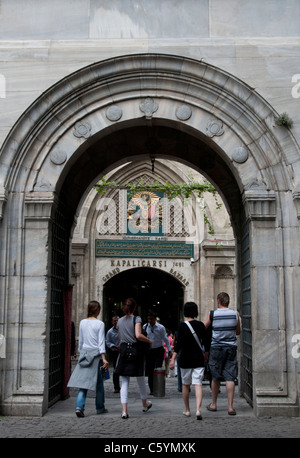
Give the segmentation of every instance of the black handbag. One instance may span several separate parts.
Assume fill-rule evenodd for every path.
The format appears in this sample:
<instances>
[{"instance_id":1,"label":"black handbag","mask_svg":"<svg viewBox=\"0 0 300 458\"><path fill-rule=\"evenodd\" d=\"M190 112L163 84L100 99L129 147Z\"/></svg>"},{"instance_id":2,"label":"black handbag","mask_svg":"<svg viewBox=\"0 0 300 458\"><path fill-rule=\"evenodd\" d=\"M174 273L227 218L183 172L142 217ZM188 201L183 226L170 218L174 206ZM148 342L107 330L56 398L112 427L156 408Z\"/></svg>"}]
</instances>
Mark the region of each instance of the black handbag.
<instances>
[{"instance_id":1,"label":"black handbag","mask_svg":"<svg viewBox=\"0 0 300 458\"><path fill-rule=\"evenodd\" d=\"M122 342L120 346L120 355L127 361L133 362L137 360L138 353L137 344L138 343L132 343L126 342L128 343Z\"/></svg>"}]
</instances>

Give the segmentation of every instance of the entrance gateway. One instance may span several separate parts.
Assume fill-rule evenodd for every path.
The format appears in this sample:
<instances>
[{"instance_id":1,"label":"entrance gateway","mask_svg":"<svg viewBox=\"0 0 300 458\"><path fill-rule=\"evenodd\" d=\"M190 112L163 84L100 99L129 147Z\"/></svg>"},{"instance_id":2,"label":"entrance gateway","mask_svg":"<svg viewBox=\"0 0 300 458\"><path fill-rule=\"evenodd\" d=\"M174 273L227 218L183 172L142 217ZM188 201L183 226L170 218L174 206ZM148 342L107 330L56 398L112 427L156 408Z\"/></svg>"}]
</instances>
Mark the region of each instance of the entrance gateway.
<instances>
[{"instance_id":1,"label":"entrance gateway","mask_svg":"<svg viewBox=\"0 0 300 458\"><path fill-rule=\"evenodd\" d=\"M1 191L1 285L3 328L6 341L6 358L0 360L1 382L1 413L5 415L42 415L49 406L49 382L52 390L59 384L63 365L68 365L68 341L61 342L61 336L67 336L66 322L61 320L63 307L65 318L70 308L70 267L69 263L70 243L74 222L83 199L98 179L114 168L129 161L149 159L148 136L159 141L156 157L174 160L188 165L208 178L222 195L230 215L237 246L237 297L243 322L243 368L241 378L242 391L252 400L255 415L299 415L299 360L293 356L294 337L297 333L296 299L299 295L299 242L300 196L297 169L300 159L299 148L289 130L273 126L274 109L252 89L226 72L205 63L181 57L158 54L140 54L120 57L97 63L72 74L45 92L21 117L10 133L1 150L1 163L6 164Z\"/></svg>"}]
</instances>

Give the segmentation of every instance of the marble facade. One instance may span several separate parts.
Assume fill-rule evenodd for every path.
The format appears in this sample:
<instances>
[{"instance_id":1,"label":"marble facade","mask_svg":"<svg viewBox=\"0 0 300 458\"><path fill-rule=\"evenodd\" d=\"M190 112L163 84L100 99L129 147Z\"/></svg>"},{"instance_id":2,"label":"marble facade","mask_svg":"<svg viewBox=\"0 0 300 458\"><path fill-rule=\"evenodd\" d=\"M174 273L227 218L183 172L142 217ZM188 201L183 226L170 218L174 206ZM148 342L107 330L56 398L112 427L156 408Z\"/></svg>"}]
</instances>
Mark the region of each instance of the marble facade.
<instances>
[{"instance_id":1,"label":"marble facade","mask_svg":"<svg viewBox=\"0 0 300 458\"><path fill-rule=\"evenodd\" d=\"M247 248L250 258L249 282L248 289L251 293L252 378L253 406L256 415L282 415L299 416L299 351L300 317L299 304L300 135L299 102L300 6L298 0L265 2L240 0L222 0L177 2L171 1L134 2L87 0L41 2L1 1L0 56L0 235L0 412L5 415L42 415L48 408L51 285L53 281L53 261L55 230L61 226L66 240L76 233L75 223L95 181L120 166L135 161L149 161L149 152L142 141L150 127L163 146L156 158L180 162L203 174L214 183L223 198L231 220L236 246L236 303L242 299L243 256L245 246L242 231L246 219L249 226ZM202 272L198 263L200 288L196 287L201 313L213 287L201 279ZM215 248L208 240L202 247L212 266L219 266ZM286 111L294 122L292 128L275 125L275 117ZM72 256L83 256L86 242L84 234ZM62 274L66 283L72 280L66 269Z\"/></svg>"}]
</instances>

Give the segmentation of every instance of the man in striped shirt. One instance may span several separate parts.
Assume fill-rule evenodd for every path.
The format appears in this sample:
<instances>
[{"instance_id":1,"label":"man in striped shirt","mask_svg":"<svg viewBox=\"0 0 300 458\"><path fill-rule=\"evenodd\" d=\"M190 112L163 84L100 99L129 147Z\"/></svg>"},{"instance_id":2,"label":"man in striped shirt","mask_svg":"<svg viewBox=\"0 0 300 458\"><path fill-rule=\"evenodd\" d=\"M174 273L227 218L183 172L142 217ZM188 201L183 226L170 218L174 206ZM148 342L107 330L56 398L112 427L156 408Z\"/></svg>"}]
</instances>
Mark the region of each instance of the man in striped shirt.
<instances>
[{"instance_id":1,"label":"man in striped shirt","mask_svg":"<svg viewBox=\"0 0 300 458\"><path fill-rule=\"evenodd\" d=\"M210 314L204 323L207 329L212 324L212 337L210 349L209 366L212 376L212 401L207 407L208 411L217 411L217 398L219 391L221 379L225 379L226 383L226 389L228 401L228 415L235 415L236 413L233 407L233 402L235 386L235 380L237 376L237 341L236 336L240 334L241 327L238 313L228 307L230 300L229 295L225 292L220 292L217 297L217 301L218 309L213 312L213 315Z\"/></svg>"}]
</instances>

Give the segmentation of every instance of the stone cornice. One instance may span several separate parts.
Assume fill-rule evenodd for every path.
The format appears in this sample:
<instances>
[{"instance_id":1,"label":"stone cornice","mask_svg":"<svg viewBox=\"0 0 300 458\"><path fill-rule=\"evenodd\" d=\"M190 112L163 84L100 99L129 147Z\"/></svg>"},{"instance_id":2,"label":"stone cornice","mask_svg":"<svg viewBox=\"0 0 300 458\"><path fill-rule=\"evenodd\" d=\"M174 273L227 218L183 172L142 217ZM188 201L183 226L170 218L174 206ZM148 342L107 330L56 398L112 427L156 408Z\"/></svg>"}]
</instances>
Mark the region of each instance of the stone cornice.
<instances>
[{"instance_id":1,"label":"stone cornice","mask_svg":"<svg viewBox=\"0 0 300 458\"><path fill-rule=\"evenodd\" d=\"M247 207L247 215L250 220L276 220L276 195L274 191L260 190L245 190L243 197L243 201Z\"/></svg>"},{"instance_id":2,"label":"stone cornice","mask_svg":"<svg viewBox=\"0 0 300 458\"><path fill-rule=\"evenodd\" d=\"M38 192L26 193L25 198L25 219L30 220L49 220L51 217L53 206L57 201L56 196L51 192L40 191Z\"/></svg>"}]
</instances>

